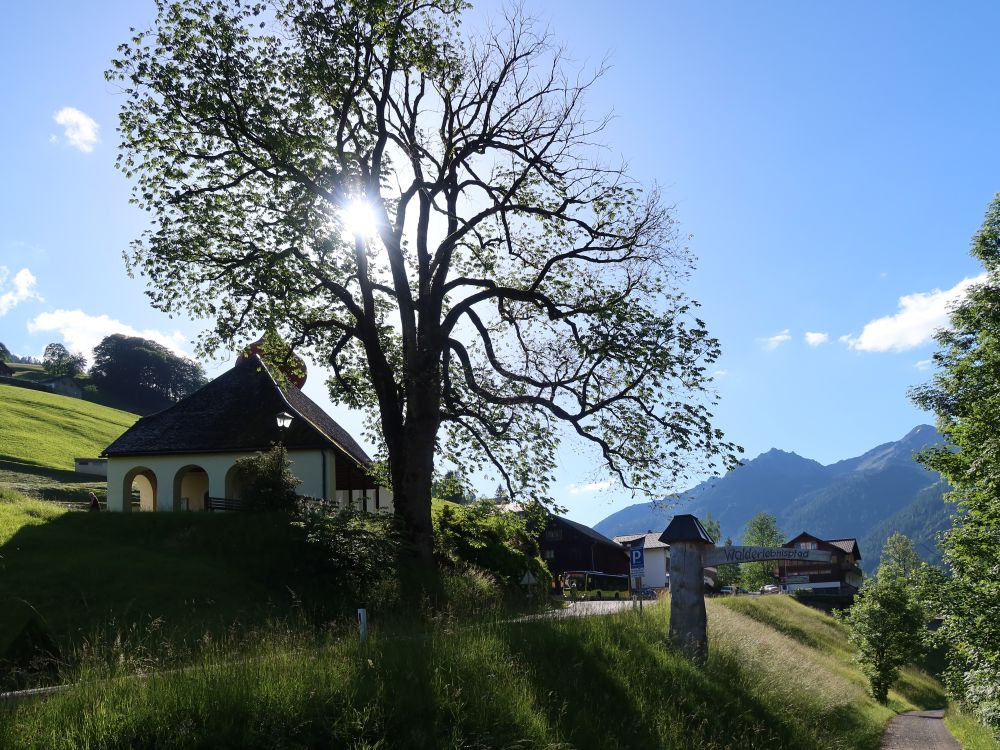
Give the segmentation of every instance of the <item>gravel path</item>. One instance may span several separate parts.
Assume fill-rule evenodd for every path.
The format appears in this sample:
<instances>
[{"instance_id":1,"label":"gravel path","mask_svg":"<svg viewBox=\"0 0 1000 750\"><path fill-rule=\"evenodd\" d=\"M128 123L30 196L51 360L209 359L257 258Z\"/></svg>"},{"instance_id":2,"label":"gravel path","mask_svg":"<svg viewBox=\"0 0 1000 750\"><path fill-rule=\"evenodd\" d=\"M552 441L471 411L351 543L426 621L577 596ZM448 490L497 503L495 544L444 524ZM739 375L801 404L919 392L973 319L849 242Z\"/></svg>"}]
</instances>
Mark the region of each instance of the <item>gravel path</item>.
<instances>
[{"instance_id":1,"label":"gravel path","mask_svg":"<svg viewBox=\"0 0 1000 750\"><path fill-rule=\"evenodd\" d=\"M946 727L943 720L944 710L912 711L898 716L889 722L881 744L881 750L961 750L961 747Z\"/></svg>"}]
</instances>

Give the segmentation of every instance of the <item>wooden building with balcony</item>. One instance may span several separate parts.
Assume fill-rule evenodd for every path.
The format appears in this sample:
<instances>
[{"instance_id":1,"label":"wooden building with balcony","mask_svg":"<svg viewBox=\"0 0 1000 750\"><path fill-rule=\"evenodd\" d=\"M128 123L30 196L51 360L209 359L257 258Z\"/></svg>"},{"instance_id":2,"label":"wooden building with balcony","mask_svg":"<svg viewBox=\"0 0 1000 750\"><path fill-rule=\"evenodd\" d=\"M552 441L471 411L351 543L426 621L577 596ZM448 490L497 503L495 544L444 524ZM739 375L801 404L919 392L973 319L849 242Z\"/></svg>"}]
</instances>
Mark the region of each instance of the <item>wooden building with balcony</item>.
<instances>
[{"instance_id":1,"label":"wooden building with balcony","mask_svg":"<svg viewBox=\"0 0 1000 750\"><path fill-rule=\"evenodd\" d=\"M823 562L791 560L777 562L774 572L782 591L809 590L825 593L853 595L862 586L863 574L860 567L861 554L856 538L825 540L804 532L782 545L787 548L824 550L832 552L831 562Z\"/></svg>"}]
</instances>

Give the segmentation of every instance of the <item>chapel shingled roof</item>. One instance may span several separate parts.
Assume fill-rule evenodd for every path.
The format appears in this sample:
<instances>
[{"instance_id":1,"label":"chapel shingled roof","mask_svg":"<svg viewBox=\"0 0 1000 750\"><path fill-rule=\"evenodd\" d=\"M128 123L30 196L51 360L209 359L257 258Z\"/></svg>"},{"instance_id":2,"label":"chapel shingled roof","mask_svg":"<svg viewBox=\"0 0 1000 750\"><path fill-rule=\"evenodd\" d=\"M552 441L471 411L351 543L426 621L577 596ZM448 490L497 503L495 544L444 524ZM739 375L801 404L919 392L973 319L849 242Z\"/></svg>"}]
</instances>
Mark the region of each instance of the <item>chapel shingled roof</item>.
<instances>
[{"instance_id":1,"label":"chapel shingled roof","mask_svg":"<svg viewBox=\"0 0 1000 750\"><path fill-rule=\"evenodd\" d=\"M289 450L333 447L341 451L362 467L370 466L371 460L347 431L297 388L281 389L262 362L255 354L179 402L158 413L142 418L103 451L102 457L194 453L245 452L264 450L279 441ZM295 418L289 428L282 433L277 426L275 415L283 411L291 413Z\"/></svg>"}]
</instances>

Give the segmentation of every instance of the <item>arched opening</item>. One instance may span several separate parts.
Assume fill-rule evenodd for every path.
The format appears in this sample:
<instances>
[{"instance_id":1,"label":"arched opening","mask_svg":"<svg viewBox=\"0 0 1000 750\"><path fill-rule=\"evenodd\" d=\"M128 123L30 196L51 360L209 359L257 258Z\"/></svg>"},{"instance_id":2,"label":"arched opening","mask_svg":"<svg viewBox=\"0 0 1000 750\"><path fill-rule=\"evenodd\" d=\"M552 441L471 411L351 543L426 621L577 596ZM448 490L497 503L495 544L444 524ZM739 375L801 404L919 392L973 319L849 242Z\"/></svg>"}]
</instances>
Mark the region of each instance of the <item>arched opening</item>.
<instances>
[{"instance_id":1,"label":"arched opening","mask_svg":"<svg viewBox=\"0 0 1000 750\"><path fill-rule=\"evenodd\" d=\"M244 490L245 482L244 477L238 466L235 463L228 471L225 478L225 498L229 500L236 500L240 501L244 499Z\"/></svg>"},{"instance_id":2,"label":"arched opening","mask_svg":"<svg viewBox=\"0 0 1000 750\"><path fill-rule=\"evenodd\" d=\"M209 487L208 473L202 467L195 465L189 465L178 470L174 477L173 496L173 506L176 511L196 511L205 510Z\"/></svg>"},{"instance_id":3,"label":"arched opening","mask_svg":"<svg viewBox=\"0 0 1000 750\"><path fill-rule=\"evenodd\" d=\"M122 510L127 512L133 510L145 512L157 511L157 478L153 471L144 467L136 467L126 474L123 483L123 505Z\"/></svg>"}]
</instances>

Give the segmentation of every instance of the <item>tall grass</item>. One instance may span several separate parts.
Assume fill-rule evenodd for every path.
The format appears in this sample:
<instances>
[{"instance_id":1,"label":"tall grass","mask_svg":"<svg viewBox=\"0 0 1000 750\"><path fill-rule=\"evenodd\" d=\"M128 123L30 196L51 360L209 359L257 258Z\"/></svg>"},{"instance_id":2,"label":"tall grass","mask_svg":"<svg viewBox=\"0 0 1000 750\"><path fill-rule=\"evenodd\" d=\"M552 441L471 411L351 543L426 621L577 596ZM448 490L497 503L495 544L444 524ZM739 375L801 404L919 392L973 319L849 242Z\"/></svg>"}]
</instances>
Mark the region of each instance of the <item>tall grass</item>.
<instances>
[{"instance_id":1,"label":"tall grass","mask_svg":"<svg viewBox=\"0 0 1000 750\"><path fill-rule=\"evenodd\" d=\"M43 700L0 710L0 747L76 748L179 747L520 748L877 748L885 721L894 713L869 699L860 672L833 647L837 627L822 616L803 615L797 626L807 638L796 638L724 604L709 603L711 656L701 669L671 650L665 640L669 609L664 604L601 618L506 621L495 608L473 623L445 615L417 627L398 622L389 627L375 623L368 642L361 645L348 622L320 632L296 625L276 624L249 632L234 630L222 638L206 639L184 654L166 655L147 645L135 649L128 638L93 640L77 657L76 688ZM774 607L776 620L803 607L778 596L761 603L761 613ZM894 708L916 708L905 690L892 694Z\"/></svg>"},{"instance_id":2,"label":"tall grass","mask_svg":"<svg viewBox=\"0 0 1000 750\"><path fill-rule=\"evenodd\" d=\"M945 724L959 742L964 750L1000 750L1000 738L989 728L980 723L970 714L964 713L957 704L950 704L945 717Z\"/></svg>"},{"instance_id":3,"label":"tall grass","mask_svg":"<svg viewBox=\"0 0 1000 750\"><path fill-rule=\"evenodd\" d=\"M352 604L338 602L336 581L311 574L306 564L311 550L285 515L265 514L132 514L69 512L54 504L26 498L0 488L0 657L4 651L3 632L21 622L15 603L26 605L37 615L38 622L62 648L112 621L123 631L162 620L174 640L196 638L206 631L223 633L233 622L257 622L301 608L322 615Z\"/></svg>"}]
</instances>

